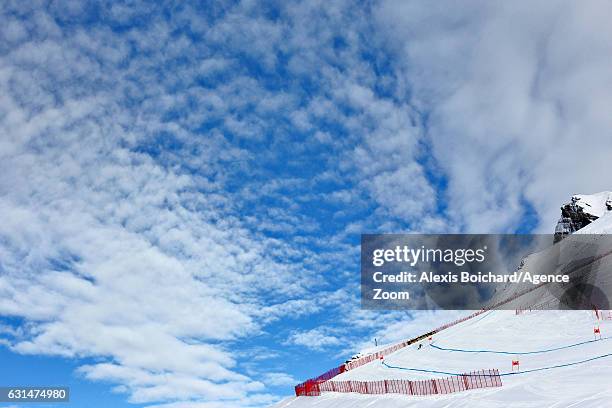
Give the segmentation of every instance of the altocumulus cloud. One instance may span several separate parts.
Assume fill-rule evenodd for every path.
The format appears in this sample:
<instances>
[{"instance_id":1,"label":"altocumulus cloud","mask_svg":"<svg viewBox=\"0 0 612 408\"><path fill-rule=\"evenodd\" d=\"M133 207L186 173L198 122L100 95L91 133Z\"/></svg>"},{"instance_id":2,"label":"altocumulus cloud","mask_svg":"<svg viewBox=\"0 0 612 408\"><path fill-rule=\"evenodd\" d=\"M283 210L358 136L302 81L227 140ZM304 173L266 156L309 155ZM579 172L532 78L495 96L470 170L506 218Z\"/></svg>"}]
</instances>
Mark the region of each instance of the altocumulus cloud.
<instances>
[{"instance_id":1,"label":"altocumulus cloud","mask_svg":"<svg viewBox=\"0 0 612 408\"><path fill-rule=\"evenodd\" d=\"M208 8L144 3L91 5L81 2L2 3L0 53L0 314L22 318L24 325L0 325L0 343L20 353L96 359L80 366L80 374L94 381L111 381L130 401L164 407L264 406L278 398L266 386L287 385L293 377L276 369L264 375L261 366L242 366L247 339L256 336L276 339L258 352L275 356L271 343L337 350L344 343L360 344L372 334L392 341L403 314L358 311L356 234L363 231L509 231L528 207L535 208L547 228L559 203L571 192L609 188L603 169L610 150L612 119L603 106L611 106L610 8L600 2L518 4L479 2L459 5L385 1L362 4L341 1L293 3L212 3ZM318 328L291 327L326 308L332 310ZM572 163L572 156L588 145L590 159ZM285 322L278 340L268 325Z\"/></svg>"},{"instance_id":2,"label":"altocumulus cloud","mask_svg":"<svg viewBox=\"0 0 612 408\"><path fill-rule=\"evenodd\" d=\"M332 334L329 329L321 329L317 328L306 331L298 331L291 334L288 339L288 343L297 345L316 350L325 348L341 344L341 340Z\"/></svg>"},{"instance_id":3,"label":"altocumulus cloud","mask_svg":"<svg viewBox=\"0 0 612 408\"><path fill-rule=\"evenodd\" d=\"M258 165L296 157L296 166L311 167L313 151L344 151L365 134L358 122L393 114L389 133L401 126L407 113L387 101L374 111L363 103L380 103L370 91L353 102L350 81L336 91L306 98L301 86L282 90L292 79L273 81L278 70L294 67L296 72L321 60L319 40L301 45L312 34L298 31L288 46L285 39L296 19L311 18L330 39L335 35L322 29L343 14L340 9L327 11L303 6L284 12L285 21L276 21L255 5L219 5L205 12L186 7L174 11L168 20L162 10L148 4L91 6L74 3L3 4L2 57L0 68L1 166L0 314L22 318L26 325L2 330L2 342L18 353L59 355L74 358L96 357L96 362L82 365L78 371L89 380L113 382L134 403L163 403L169 406L264 405L277 398L266 392L265 385L238 367L239 340L264 333L264 326L290 313L293 317L319 311L322 295L309 293L301 282L316 282L323 258L342 263L342 256L313 252L325 232L320 232L319 219L300 210L304 202L325 202L327 198L311 190L318 182L360 184L356 178L343 181L351 169L325 168L318 174L301 176L299 170L273 178L276 169ZM350 123L356 133L343 141L329 138L310 143L305 137L324 120L331 129L353 103L362 113ZM289 376L265 377L271 385L287 384ZM343 75L336 68L323 81L326 86ZM280 232L298 237L290 242L270 235ZM325 298L341 302L333 288ZM351 167L350 150L342 162ZM330 55L322 58L338 61L342 56Z\"/></svg>"}]
</instances>

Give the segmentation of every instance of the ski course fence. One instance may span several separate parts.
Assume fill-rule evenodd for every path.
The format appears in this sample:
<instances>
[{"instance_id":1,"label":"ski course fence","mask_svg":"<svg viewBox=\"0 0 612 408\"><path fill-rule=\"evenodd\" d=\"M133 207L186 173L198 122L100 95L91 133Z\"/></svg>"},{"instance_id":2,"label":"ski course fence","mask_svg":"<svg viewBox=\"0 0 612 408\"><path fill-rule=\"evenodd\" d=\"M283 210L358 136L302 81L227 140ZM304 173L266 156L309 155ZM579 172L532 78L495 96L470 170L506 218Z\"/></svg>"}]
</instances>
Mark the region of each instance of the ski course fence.
<instances>
[{"instance_id":1,"label":"ski course fence","mask_svg":"<svg viewBox=\"0 0 612 408\"><path fill-rule=\"evenodd\" d=\"M363 381L324 381L318 382L311 379L305 387L303 395L317 396L324 392L354 393L367 394L400 394L418 396L422 396L454 393L468 390L493 387L502 387L502 382L498 370L491 369L471 372L459 375L455 375L445 378L421 380L414 381L397 379L393 380Z\"/></svg>"},{"instance_id":2,"label":"ski course fence","mask_svg":"<svg viewBox=\"0 0 612 408\"><path fill-rule=\"evenodd\" d=\"M456 325L488 312L525 294L528 291L524 291L513 296L488 308L477 311L467 316L445 324L427 333L412 339L404 341L373 353L348 362L332 369L314 378L308 380L295 386L295 392L296 396L304 396L321 395L316 390L322 382L327 381L344 372L354 369L371 362L379 359L394 352Z\"/></svg>"},{"instance_id":3,"label":"ski course fence","mask_svg":"<svg viewBox=\"0 0 612 408\"><path fill-rule=\"evenodd\" d=\"M333 368L322 374L314 378L308 380L295 386L295 390L296 396L307 396L320 395L314 390L323 382L328 381L340 374L346 371L351 370L381 358L403 348L420 341L441 331L458 324L473 318L487 311L483 309L465 317L443 325L427 333L412 339L404 341L373 353L348 362L337 367Z\"/></svg>"}]
</instances>

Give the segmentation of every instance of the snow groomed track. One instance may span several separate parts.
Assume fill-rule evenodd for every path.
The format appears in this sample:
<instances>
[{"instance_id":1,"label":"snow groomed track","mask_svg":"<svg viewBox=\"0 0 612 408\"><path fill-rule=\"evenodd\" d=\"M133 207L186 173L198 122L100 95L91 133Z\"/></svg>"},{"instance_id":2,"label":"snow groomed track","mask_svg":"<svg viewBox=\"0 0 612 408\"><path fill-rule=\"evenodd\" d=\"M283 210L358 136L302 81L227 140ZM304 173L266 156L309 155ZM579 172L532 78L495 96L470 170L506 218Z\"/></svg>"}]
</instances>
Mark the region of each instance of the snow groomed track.
<instances>
[{"instance_id":1,"label":"snow groomed track","mask_svg":"<svg viewBox=\"0 0 612 408\"><path fill-rule=\"evenodd\" d=\"M567 367L581 364L600 359L610 357L612 356L612 352L607 354L601 355L579 361L568 363L533 369L522 371L500 373L496 375L503 376L518 375L522 374L553 369ZM382 365L390 369L397 369L402 370L419 372L432 373L444 375L461 376L465 376L465 373L454 373L441 371L422 369L403 367L392 366L382 361Z\"/></svg>"},{"instance_id":2,"label":"snow groomed track","mask_svg":"<svg viewBox=\"0 0 612 408\"><path fill-rule=\"evenodd\" d=\"M447 351L469 353L489 353L498 354L517 355L521 355L538 354L556 351L575 347L596 342L608 340L612 338L612 337L605 337L601 339L590 340L576 343L564 346L534 351L520 352L507 351L485 350L471 350L450 348L446 348L431 344L430 347L440 350Z\"/></svg>"},{"instance_id":3,"label":"snow groomed track","mask_svg":"<svg viewBox=\"0 0 612 408\"><path fill-rule=\"evenodd\" d=\"M548 353L582 346L594 343L610 340L612 337L602 337L604 338L579 342L567 345L539 350L531 351L519 351L481 350L475 350L455 348L444 348L432 343L430 347L441 351L465 353L485 353L509 355L530 355ZM589 358L577 361L521 371L500 373L499 376L504 376L517 375L540 371L566 367L582 364L599 359L611 357L612 353L607 353ZM436 371L392 366L383 362L384 366L391 369L399 369L413 371L429 372L447 375L463 375L460 373L451 373L440 371Z\"/></svg>"}]
</instances>

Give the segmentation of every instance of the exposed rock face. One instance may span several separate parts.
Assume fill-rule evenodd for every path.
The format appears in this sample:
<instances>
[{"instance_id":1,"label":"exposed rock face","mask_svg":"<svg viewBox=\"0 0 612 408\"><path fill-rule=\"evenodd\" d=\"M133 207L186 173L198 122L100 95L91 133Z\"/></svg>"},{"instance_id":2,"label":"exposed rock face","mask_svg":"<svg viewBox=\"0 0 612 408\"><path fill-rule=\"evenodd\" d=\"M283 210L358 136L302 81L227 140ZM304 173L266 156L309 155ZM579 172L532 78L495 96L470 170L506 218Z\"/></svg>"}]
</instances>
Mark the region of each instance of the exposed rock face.
<instances>
[{"instance_id":1,"label":"exposed rock face","mask_svg":"<svg viewBox=\"0 0 612 408\"><path fill-rule=\"evenodd\" d=\"M603 192L591 195L577 195L573 196L570 203L564 204L561 208L561 217L556 225L554 242L558 242L565 236L571 234L596 220L606 212L612 210L612 193L608 192Z\"/></svg>"}]
</instances>

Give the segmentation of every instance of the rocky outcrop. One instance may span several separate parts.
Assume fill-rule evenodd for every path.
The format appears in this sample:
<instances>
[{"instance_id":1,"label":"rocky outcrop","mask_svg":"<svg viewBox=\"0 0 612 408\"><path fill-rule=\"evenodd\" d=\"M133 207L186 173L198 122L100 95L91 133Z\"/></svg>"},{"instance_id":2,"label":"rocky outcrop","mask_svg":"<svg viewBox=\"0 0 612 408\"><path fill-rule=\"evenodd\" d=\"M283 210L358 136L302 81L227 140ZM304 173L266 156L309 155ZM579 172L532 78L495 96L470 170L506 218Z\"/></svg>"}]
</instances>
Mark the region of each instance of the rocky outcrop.
<instances>
[{"instance_id":1,"label":"rocky outcrop","mask_svg":"<svg viewBox=\"0 0 612 408\"><path fill-rule=\"evenodd\" d=\"M561 208L561 217L556 225L554 242L558 242L566 236L575 232L596 220L606 212L612 210L612 193L608 192L603 192L591 195L577 195L573 196L570 203L564 204Z\"/></svg>"}]
</instances>

